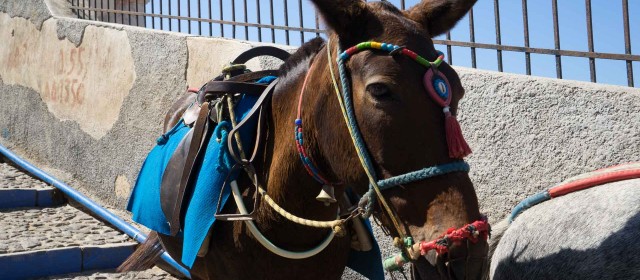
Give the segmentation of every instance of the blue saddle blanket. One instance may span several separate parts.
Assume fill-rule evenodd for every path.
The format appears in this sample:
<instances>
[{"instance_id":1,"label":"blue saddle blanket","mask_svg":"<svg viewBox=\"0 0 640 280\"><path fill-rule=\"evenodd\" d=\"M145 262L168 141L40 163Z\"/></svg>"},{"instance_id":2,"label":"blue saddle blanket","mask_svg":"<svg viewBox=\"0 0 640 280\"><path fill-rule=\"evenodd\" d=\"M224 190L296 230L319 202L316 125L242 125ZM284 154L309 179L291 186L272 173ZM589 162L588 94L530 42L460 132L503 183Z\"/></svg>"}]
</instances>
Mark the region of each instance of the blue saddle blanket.
<instances>
[{"instance_id":1,"label":"blue saddle blanket","mask_svg":"<svg viewBox=\"0 0 640 280\"><path fill-rule=\"evenodd\" d=\"M181 262L188 267L192 267L198 252L210 229L214 225L217 201L220 196L222 185L229 172L233 161L228 152L226 145L226 138L231 126L226 122L221 122L216 126L202 152L201 158L196 163L194 170L198 170L193 184L185 192L183 228L178 235L183 238L183 249ZM190 128L180 121L177 125L158 139L157 144L149 153L142 166L128 203L127 210L131 211L133 220L153 230L166 235L170 234L169 226L160 204L160 190L162 175L173 153ZM381 266L382 262L378 245L375 241L373 250L366 252L359 252L352 250L349 257L349 267L371 279L384 279L384 274ZM256 97L244 95L235 108L238 121L244 118L256 101ZM245 125L240 131L241 138L246 147L251 147L256 124L255 120ZM230 189L226 188L222 194L221 207L225 204L230 194ZM272 81L274 77L265 77L257 82L268 83ZM216 238L213 232L211 238ZM370 231L370 224L366 221ZM213 138L222 140L217 141Z\"/></svg>"}]
</instances>

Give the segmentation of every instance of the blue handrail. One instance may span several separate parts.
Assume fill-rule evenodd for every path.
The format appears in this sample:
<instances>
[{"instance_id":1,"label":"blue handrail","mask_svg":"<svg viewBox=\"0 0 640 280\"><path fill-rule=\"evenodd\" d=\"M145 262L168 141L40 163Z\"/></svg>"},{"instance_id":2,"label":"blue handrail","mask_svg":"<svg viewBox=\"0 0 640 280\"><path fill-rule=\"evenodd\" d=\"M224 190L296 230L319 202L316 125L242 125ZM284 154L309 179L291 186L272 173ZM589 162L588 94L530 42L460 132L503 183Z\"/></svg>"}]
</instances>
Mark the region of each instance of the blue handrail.
<instances>
[{"instance_id":1,"label":"blue handrail","mask_svg":"<svg viewBox=\"0 0 640 280\"><path fill-rule=\"evenodd\" d=\"M68 185L43 171L15 154L4 146L0 144L0 153L8 159L40 179L62 191L65 195L79 203L101 218L142 244L148 237L138 229L104 208L89 198ZM174 260L165 252L160 256L163 260L185 276L191 278L189 271Z\"/></svg>"}]
</instances>

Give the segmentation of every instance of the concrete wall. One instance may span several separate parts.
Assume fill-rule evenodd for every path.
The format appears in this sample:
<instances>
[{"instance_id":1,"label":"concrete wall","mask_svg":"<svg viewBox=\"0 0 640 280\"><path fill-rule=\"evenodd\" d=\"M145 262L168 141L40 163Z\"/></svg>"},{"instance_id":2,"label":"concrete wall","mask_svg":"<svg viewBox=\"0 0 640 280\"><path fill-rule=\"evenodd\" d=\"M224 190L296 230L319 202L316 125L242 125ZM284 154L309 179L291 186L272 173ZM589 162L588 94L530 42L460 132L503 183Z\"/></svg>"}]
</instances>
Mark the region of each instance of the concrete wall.
<instances>
[{"instance_id":1,"label":"concrete wall","mask_svg":"<svg viewBox=\"0 0 640 280\"><path fill-rule=\"evenodd\" d=\"M198 86L219 72L223 64L257 43L190 36L119 25L66 18L65 1L34 1L28 5L17 5L18 1L0 1L0 139L0 143L15 149L24 156L47 167L55 174L87 188L90 195L110 205L123 207L140 165L161 130L162 116L173 101L189 85ZM598 168L629 161L640 161L640 90L636 89L457 68L467 91L460 108L460 120L464 133L474 152L468 159L472 166L471 176L477 187L482 208L494 221L505 216L517 202L570 176ZM254 61L250 67L257 70L270 62Z\"/></svg>"},{"instance_id":2,"label":"concrete wall","mask_svg":"<svg viewBox=\"0 0 640 280\"><path fill-rule=\"evenodd\" d=\"M181 34L153 31L142 28L74 19L65 0L33 1L26 3L19 1L0 1L0 95L0 143L14 149L27 158L45 166L56 175L84 187L90 195L106 204L123 207L142 161L160 133L164 114L176 98L185 91L188 85L199 86L219 73L224 65L243 51L254 47L256 43L190 36ZM250 69L259 69L274 62L267 60L252 60L249 64Z\"/></svg>"}]
</instances>

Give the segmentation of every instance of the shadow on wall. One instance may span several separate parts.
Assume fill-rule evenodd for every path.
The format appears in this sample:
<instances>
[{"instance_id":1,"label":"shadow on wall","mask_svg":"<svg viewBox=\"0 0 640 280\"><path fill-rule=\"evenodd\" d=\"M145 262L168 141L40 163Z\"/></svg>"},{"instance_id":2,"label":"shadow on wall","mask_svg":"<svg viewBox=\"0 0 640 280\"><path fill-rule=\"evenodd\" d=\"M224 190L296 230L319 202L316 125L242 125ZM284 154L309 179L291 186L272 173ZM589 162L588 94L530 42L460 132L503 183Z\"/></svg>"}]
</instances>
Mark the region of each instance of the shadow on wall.
<instances>
[{"instance_id":1,"label":"shadow on wall","mask_svg":"<svg viewBox=\"0 0 640 280\"><path fill-rule=\"evenodd\" d=\"M77 6L83 6L86 8L91 8L106 9L136 12L144 13L146 4L150 2L150 0L107 0L85 1L70 1ZM135 26L146 27L146 21L144 16L117 14L103 12L85 11L79 11L79 17L84 19L123 24Z\"/></svg>"},{"instance_id":2,"label":"shadow on wall","mask_svg":"<svg viewBox=\"0 0 640 280\"><path fill-rule=\"evenodd\" d=\"M628 220L625 227L609 236L596 248L584 250L562 249L557 253L538 259L526 260L527 251L536 249L529 248L529 244L525 244L519 252L512 251L510 256L500 261L492 278L497 280L506 279L521 279L526 275L525 279L579 279L583 280L598 279L638 279L640 275L640 212ZM523 238L518 242L527 242ZM514 249L520 247L515 244ZM562 243L556 245L562 247Z\"/></svg>"}]
</instances>

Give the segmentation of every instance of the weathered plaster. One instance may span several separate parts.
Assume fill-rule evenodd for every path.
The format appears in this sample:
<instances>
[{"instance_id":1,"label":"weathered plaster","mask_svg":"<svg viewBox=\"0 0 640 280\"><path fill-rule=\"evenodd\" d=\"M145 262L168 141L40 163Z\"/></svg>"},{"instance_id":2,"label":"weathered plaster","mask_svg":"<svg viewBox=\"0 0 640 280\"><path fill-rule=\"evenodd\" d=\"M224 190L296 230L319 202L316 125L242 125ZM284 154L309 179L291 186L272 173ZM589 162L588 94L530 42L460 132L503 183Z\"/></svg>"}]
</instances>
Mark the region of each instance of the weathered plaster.
<instances>
[{"instance_id":1,"label":"weathered plaster","mask_svg":"<svg viewBox=\"0 0 640 280\"><path fill-rule=\"evenodd\" d=\"M123 100L129 93L135 79L135 75L130 46L125 32L102 27L88 26L84 32L83 42L77 46L66 40L59 40L57 33L57 19L46 20L39 32L34 24L21 17L10 18L7 14L0 13L0 41L8 42L7 46L0 49L0 75L5 83L26 86L37 91L51 112L61 120L71 120L77 122L86 133L97 139L105 135L117 120Z\"/></svg>"}]
</instances>

